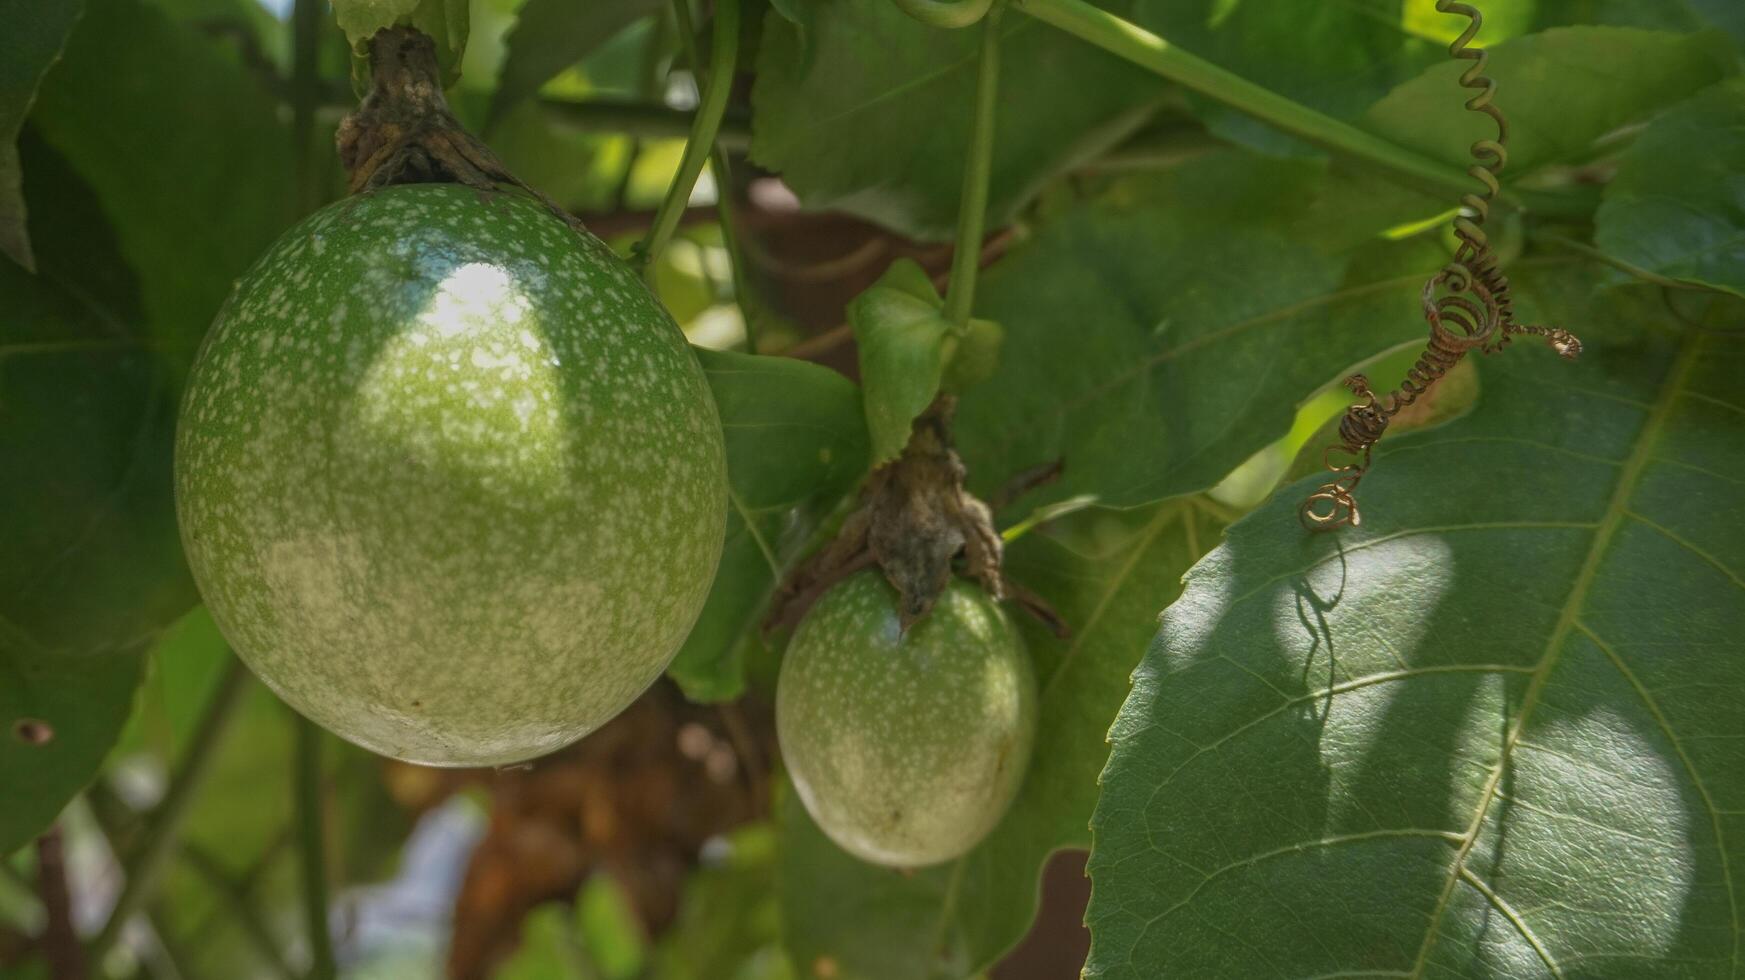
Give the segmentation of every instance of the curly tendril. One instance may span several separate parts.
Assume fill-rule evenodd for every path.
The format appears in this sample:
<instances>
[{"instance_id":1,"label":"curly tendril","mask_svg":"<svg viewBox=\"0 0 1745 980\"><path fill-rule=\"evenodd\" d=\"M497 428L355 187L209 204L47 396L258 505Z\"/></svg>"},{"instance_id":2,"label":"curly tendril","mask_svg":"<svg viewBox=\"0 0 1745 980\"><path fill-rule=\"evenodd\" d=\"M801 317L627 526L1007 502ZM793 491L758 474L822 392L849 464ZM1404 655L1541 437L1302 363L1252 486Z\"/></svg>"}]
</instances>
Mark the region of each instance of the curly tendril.
<instances>
[{"instance_id":1,"label":"curly tendril","mask_svg":"<svg viewBox=\"0 0 1745 980\"><path fill-rule=\"evenodd\" d=\"M1474 141L1469 150L1473 160L1467 171L1483 190L1464 193L1453 226L1459 245L1452 260L1425 283L1422 295L1423 314L1431 331L1427 346L1398 388L1384 396L1373 391L1363 374L1352 375L1344 382L1362 401L1349 407L1339 423L1339 442L1324 449L1323 462L1334 477L1306 498L1298 510L1302 524L1313 531L1360 525L1361 518L1354 492L1370 467L1373 449L1393 417L1428 393L1472 349L1491 354L1504 348L1517 333L1542 337L1562 358L1573 359L1582 351L1579 339L1563 328L1519 324L1515 319L1509 283L1483 229L1501 185L1497 175L1507 163L1508 120L1494 101L1496 82L1485 74L1489 54L1471 44L1481 29L1482 16L1474 6L1454 0L1436 0L1437 11L1465 16L1469 23L1449 47L1451 57L1472 62L1460 75L1459 85L1473 91L1464 108L1494 121L1496 137Z\"/></svg>"}]
</instances>

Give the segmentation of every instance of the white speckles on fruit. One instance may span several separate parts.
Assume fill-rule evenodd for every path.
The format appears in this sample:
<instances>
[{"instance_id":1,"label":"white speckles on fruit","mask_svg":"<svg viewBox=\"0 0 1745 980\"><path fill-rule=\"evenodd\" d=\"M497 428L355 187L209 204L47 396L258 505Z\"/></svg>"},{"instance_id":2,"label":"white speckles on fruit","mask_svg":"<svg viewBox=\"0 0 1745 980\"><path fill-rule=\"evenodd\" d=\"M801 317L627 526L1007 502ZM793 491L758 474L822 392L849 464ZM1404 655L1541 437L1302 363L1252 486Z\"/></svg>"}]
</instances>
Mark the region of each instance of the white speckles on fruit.
<instances>
[{"instance_id":1,"label":"white speckles on fruit","mask_svg":"<svg viewBox=\"0 0 1745 980\"><path fill-rule=\"evenodd\" d=\"M681 644L706 596L722 546L726 496L722 435L707 384L675 325L602 244L569 229L531 202L441 184L391 188L330 206L281 239L239 283L192 372L177 437L177 509L191 566L212 614L241 656L293 706L341 735L383 754L443 766L508 763L552 751L606 722L657 677Z\"/></svg>"},{"instance_id":2,"label":"white speckles on fruit","mask_svg":"<svg viewBox=\"0 0 1745 980\"><path fill-rule=\"evenodd\" d=\"M864 571L838 584L807 612L786 651L777 687L777 727L784 760L807 811L837 845L865 860L898 867L919 867L948 860L971 849L996 825L1023 782L1036 726L1036 694L1032 668L1017 634L995 602L970 582L953 581L930 614L902 635L895 592L876 571Z\"/></svg>"}]
</instances>

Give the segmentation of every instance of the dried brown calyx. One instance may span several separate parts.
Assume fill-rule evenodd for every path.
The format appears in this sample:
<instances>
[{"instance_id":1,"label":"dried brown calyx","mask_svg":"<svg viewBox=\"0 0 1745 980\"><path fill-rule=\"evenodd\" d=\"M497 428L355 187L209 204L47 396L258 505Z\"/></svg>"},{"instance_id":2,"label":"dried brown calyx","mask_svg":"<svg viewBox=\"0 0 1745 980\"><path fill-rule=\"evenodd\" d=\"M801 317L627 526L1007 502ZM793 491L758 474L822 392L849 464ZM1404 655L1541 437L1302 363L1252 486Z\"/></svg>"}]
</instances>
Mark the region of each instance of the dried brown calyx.
<instances>
[{"instance_id":1,"label":"dried brown calyx","mask_svg":"<svg viewBox=\"0 0 1745 980\"><path fill-rule=\"evenodd\" d=\"M763 627L768 631L793 626L828 588L858 571L876 566L899 593L899 617L905 629L928 613L956 573L977 581L993 598L1017 602L1063 637L1067 627L1043 600L1009 580L1002 571L1003 543L988 505L965 490L966 468L954 448L950 429L957 401L954 396L942 394L913 424L910 440L899 458L873 471L860 490L861 506L846 519L836 539L794 571L777 592ZM1024 477L1031 486L1052 477L1059 468L1051 467Z\"/></svg>"},{"instance_id":2,"label":"dried brown calyx","mask_svg":"<svg viewBox=\"0 0 1745 980\"><path fill-rule=\"evenodd\" d=\"M391 27L380 31L368 41L372 86L356 110L343 120L335 136L339 157L349 175L349 191L355 194L394 184L423 183L458 183L486 193L509 185L535 196L555 215L574 225L576 220L555 203L514 176L485 144L466 131L451 112L442 90L441 73L433 38L411 27Z\"/></svg>"}]
</instances>

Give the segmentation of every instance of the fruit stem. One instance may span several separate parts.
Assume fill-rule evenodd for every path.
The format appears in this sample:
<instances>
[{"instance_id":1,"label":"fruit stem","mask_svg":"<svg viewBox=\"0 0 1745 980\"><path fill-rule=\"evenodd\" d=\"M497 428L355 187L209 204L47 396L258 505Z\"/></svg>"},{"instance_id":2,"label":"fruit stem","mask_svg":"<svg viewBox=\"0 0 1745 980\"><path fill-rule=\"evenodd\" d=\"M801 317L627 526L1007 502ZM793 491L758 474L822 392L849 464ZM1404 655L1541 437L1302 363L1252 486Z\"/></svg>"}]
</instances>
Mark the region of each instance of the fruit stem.
<instances>
[{"instance_id":1,"label":"fruit stem","mask_svg":"<svg viewBox=\"0 0 1745 980\"><path fill-rule=\"evenodd\" d=\"M1470 189L1471 180L1462 169L1426 157L1280 95L1194 55L1142 27L1081 0L1011 0L1015 8L1169 80L1326 149L1374 164L1440 191L1462 193Z\"/></svg>"},{"instance_id":2,"label":"fruit stem","mask_svg":"<svg viewBox=\"0 0 1745 980\"><path fill-rule=\"evenodd\" d=\"M731 90L737 62L740 28L739 0L719 0L716 4L709 71L706 81L701 75L701 66L692 64L700 84L701 98L677 173L644 239L634 249L633 260L646 274L675 231L704 165L712 151ZM675 0L674 11L679 16L680 33L684 34L683 24L689 19L688 0Z\"/></svg>"},{"instance_id":3,"label":"fruit stem","mask_svg":"<svg viewBox=\"0 0 1745 980\"><path fill-rule=\"evenodd\" d=\"M946 320L959 331L967 325L973 304L976 281L979 270L989 187L1000 64L999 57L999 23L1003 5L996 4L983 19L973 120L960 198L954 254L943 312Z\"/></svg>"},{"instance_id":4,"label":"fruit stem","mask_svg":"<svg viewBox=\"0 0 1745 980\"><path fill-rule=\"evenodd\" d=\"M211 770L219 746L243 696L250 688L250 673L233 654L208 704L163 798L148 819L136 847L123 866L125 884L106 922L90 946L90 962L100 964L151 891L178 839L195 793Z\"/></svg>"},{"instance_id":5,"label":"fruit stem","mask_svg":"<svg viewBox=\"0 0 1745 980\"><path fill-rule=\"evenodd\" d=\"M321 795L321 734L314 724L299 715L293 715L295 734L294 794L299 835L299 859L301 868L303 909L307 935L311 951L311 964L308 974L309 980L333 980L337 972L329 925L328 888L325 864L324 821Z\"/></svg>"}]
</instances>

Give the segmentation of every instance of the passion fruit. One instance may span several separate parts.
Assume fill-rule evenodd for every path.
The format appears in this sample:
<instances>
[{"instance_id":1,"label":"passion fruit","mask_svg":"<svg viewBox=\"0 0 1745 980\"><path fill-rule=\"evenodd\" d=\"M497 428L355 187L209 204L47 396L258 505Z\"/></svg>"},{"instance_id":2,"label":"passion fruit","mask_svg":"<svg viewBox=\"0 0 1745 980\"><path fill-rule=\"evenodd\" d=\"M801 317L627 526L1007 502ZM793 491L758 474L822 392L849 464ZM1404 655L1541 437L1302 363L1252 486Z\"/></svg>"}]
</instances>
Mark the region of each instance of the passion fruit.
<instances>
[{"instance_id":1,"label":"passion fruit","mask_svg":"<svg viewBox=\"0 0 1745 980\"><path fill-rule=\"evenodd\" d=\"M242 278L209 333L188 381L177 437L174 484L188 564L216 622L242 659L291 706L339 735L380 754L436 766L502 764L548 754L615 716L662 673L700 612L722 549L727 492L722 430L705 378L679 330L625 263L599 241L524 197L439 184L388 187L327 206L282 237Z\"/></svg>"},{"instance_id":2,"label":"passion fruit","mask_svg":"<svg viewBox=\"0 0 1745 980\"><path fill-rule=\"evenodd\" d=\"M1037 694L1032 667L1021 640L999 605L976 584L956 579L943 591L933 609L905 632L901 627L898 594L876 571L862 571L837 584L811 607L796 629L784 657L777 688L777 729L783 758L801 801L822 830L846 851L867 861L897 867L918 867L946 861L970 850L997 825L1022 783L1036 730Z\"/></svg>"}]
</instances>

